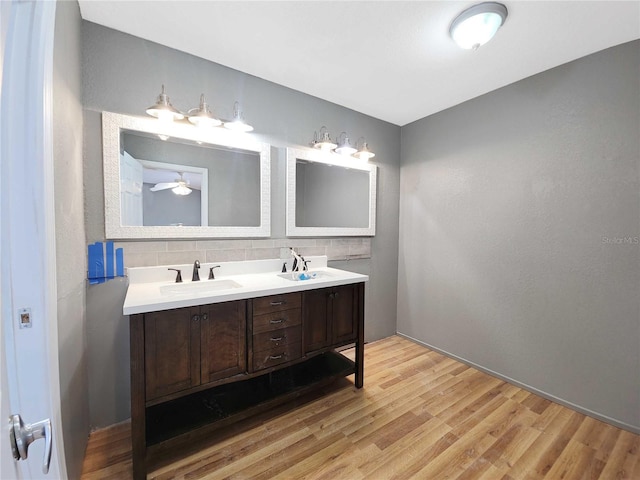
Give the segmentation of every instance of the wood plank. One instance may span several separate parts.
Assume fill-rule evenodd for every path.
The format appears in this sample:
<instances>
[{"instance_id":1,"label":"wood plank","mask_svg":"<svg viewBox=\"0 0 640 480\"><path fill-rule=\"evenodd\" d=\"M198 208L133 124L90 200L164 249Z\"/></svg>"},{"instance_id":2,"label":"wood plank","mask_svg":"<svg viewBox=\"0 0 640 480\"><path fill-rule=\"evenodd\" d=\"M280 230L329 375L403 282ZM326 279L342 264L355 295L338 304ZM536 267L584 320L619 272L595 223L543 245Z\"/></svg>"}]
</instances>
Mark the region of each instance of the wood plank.
<instances>
[{"instance_id":1,"label":"wood plank","mask_svg":"<svg viewBox=\"0 0 640 480\"><path fill-rule=\"evenodd\" d=\"M638 445L639 441L638 436L626 431L622 431L603 469L599 478L603 480L608 479L634 479L634 470L635 466L632 466L632 470L628 470L631 464L631 460L627 457L633 457L637 462L638 456Z\"/></svg>"},{"instance_id":2,"label":"wood plank","mask_svg":"<svg viewBox=\"0 0 640 480\"><path fill-rule=\"evenodd\" d=\"M556 478L566 480L579 480L587 477L587 473L591 463L591 459L595 458L595 451L580 442L574 440L570 440L558 459L554 462L553 466L549 471L545 478Z\"/></svg>"},{"instance_id":3,"label":"wood plank","mask_svg":"<svg viewBox=\"0 0 640 480\"><path fill-rule=\"evenodd\" d=\"M327 390L327 396L315 395L296 407L285 405L234 425L182 457L151 472L147 477L156 480L207 478L296 479L331 480L446 478L461 480L584 479L598 480L621 479L640 479L640 437L564 407L399 337L395 336L366 345L364 355L367 366L364 389L357 389L352 382L344 380ZM82 479L132 479L130 423L125 423L91 433L83 470ZM352 348L346 355L355 355Z\"/></svg>"},{"instance_id":4,"label":"wood plank","mask_svg":"<svg viewBox=\"0 0 640 480\"><path fill-rule=\"evenodd\" d=\"M405 437L367 461L359 465L359 470L368 478L389 478L395 475L410 475L421 468L430 458L434 458L442 451L458 439L448 434L450 429L447 425L435 418L432 418ZM424 448L428 445L429 449Z\"/></svg>"}]
</instances>

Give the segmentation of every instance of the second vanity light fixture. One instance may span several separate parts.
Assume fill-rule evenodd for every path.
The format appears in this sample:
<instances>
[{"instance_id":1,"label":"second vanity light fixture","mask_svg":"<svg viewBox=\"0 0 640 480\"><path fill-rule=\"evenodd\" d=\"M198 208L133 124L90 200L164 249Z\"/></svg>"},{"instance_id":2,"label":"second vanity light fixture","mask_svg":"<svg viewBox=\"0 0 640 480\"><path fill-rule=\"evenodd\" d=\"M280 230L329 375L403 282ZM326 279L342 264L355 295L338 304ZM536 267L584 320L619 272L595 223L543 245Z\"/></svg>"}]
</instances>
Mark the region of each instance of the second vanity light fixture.
<instances>
[{"instance_id":1,"label":"second vanity light fixture","mask_svg":"<svg viewBox=\"0 0 640 480\"><path fill-rule=\"evenodd\" d=\"M314 148L326 151L330 151L334 150L338 145L332 141L329 133L326 126L322 126L319 132L314 132L314 139L311 144Z\"/></svg>"},{"instance_id":2,"label":"second vanity light fixture","mask_svg":"<svg viewBox=\"0 0 640 480\"><path fill-rule=\"evenodd\" d=\"M166 95L164 85L162 85L162 89L155 104L146 109L146 113L160 120L169 122L174 121L181 120L187 117L188 121L196 126L204 128L223 125L227 129L236 131L249 132L253 130L252 126L244 122L241 108L239 102L235 101L233 119L225 121L217 118L213 115L206 101L203 93L200 97L200 102L198 107L189 110L186 115L171 105L168 95Z\"/></svg>"},{"instance_id":3,"label":"second vanity light fixture","mask_svg":"<svg viewBox=\"0 0 640 480\"><path fill-rule=\"evenodd\" d=\"M201 94L199 107L189 110L187 115L189 122L199 127L213 127L221 125L222 123L219 119L215 118L211 112L206 102L204 94Z\"/></svg>"},{"instance_id":4,"label":"second vanity light fixture","mask_svg":"<svg viewBox=\"0 0 640 480\"><path fill-rule=\"evenodd\" d=\"M241 108L239 102L236 101L234 105L234 115L232 120L223 122L225 127L231 130L245 132L249 132L253 130L252 126L244 122Z\"/></svg>"},{"instance_id":5,"label":"second vanity light fixture","mask_svg":"<svg viewBox=\"0 0 640 480\"><path fill-rule=\"evenodd\" d=\"M184 119L184 114L171 105L168 95L165 94L165 88L163 84L162 87L161 92L158 97L155 104L146 109L146 113L162 121L172 121Z\"/></svg>"},{"instance_id":6,"label":"second vanity light fixture","mask_svg":"<svg viewBox=\"0 0 640 480\"><path fill-rule=\"evenodd\" d=\"M336 144L332 139L325 125L318 131L314 132L314 139L311 143L311 147L329 152L334 152L346 156L351 156L363 160L368 160L376 155L369 149L364 137L360 137L356 143L355 147L351 145L349 138L346 132L342 132L339 136Z\"/></svg>"},{"instance_id":7,"label":"second vanity light fixture","mask_svg":"<svg viewBox=\"0 0 640 480\"><path fill-rule=\"evenodd\" d=\"M492 2L485 2L473 6L459 14L454 20L450 27L450 34L453 39L460 48L477 50L481 46L490 41L504 23L507 17L508 13L506 6L500 3Z\"/></svg>"},{"instance_id":8,"label":"second vanity light fixture","mask_svg":"<svg viewBox=\"0 0 640 480\"><path fill-rule=\"evenodd\" d=\"M338 145L334 151L339 154L344 155L352 155L357 152L357 149L352 146L349 141L349 137L347 136L346 132L342 132L338 138Z\"/></svg>"}]
</instances>

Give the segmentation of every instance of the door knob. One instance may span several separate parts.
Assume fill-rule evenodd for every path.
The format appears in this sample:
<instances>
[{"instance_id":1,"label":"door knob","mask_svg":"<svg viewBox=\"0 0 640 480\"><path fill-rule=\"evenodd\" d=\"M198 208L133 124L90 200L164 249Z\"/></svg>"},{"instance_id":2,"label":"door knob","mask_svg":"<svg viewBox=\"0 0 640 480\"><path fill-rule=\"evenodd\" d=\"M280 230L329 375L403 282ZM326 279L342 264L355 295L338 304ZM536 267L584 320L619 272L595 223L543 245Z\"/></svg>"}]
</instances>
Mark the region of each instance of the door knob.
<instances>
[{"instance_id":1,"label":"door knob","mask_svg":"<svg viewBox=\"0 0 640 480\"><path fill-rule=\"evenodd\" d=\"M46 419L36 423L25 425L20 416L21 415L11 415L10 419L11 423L9 435L14 459L19 460L23 460L27 459L29 445L38 439L44 438L45 442L44 456L42 468L44 474L48 474L51 459L52 447L52 428L50 419Z\"/></svg>"}]
</instances>

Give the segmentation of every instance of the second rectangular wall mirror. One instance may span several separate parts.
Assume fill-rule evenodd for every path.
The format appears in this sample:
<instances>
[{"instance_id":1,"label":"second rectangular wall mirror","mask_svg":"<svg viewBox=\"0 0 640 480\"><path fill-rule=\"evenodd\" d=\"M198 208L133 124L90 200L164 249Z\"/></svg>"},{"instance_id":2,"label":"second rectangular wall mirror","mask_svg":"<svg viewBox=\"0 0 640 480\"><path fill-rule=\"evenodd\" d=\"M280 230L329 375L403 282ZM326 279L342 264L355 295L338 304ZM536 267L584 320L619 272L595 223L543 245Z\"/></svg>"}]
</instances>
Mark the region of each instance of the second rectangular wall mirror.
<instances>
[{"instance_id":1,"label":"second rectangular wall mirror","mask_svg":"<svg viewBox=\"0 0 640 480\"><path fill-rule=\"evenodd\" d=\"M167 238L266 237L270 234L270 145L253 141L242 134L210 128L204 130L187 124L163 123L157 120L103 112L103 147L106 237L110 239Z\"/></svg>"},{"instance_id":2,"label":"second rectangular wall mirror","mask_svg":"<svg viewBox=\"0 0 640 480\"><path fill-rule=\"evenodd\" d=\"M286 211L286 236L375 236L377 166L352 158L315 150L287 148Z\"/></svg>"}]
</instances>

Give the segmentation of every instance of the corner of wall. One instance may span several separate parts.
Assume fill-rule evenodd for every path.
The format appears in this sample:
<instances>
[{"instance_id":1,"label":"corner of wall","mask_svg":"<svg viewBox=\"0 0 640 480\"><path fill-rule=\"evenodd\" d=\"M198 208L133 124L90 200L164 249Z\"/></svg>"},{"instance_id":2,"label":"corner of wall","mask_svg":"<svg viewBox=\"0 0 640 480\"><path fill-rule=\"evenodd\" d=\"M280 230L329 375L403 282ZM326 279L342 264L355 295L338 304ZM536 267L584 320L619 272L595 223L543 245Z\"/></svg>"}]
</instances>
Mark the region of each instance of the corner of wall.
<instances>
[{"instance_id":1,"label":"corner of wall","mask_svg":"<svg viewBox=\"0 0 640 480\"><path fill-rule=\"evenodd\" d=\"M58 346L62 423L67 471L70 478L80 477L89 431L88 363L86 333L86 301L85 284L86 270L83 186L83 158L81 50L81 20L78 2L58 2L56 7L53 76L54 156L54 185L56 201L56 268L58 300Z\"/></svg>"}]
</instances>

